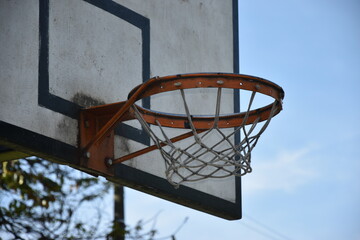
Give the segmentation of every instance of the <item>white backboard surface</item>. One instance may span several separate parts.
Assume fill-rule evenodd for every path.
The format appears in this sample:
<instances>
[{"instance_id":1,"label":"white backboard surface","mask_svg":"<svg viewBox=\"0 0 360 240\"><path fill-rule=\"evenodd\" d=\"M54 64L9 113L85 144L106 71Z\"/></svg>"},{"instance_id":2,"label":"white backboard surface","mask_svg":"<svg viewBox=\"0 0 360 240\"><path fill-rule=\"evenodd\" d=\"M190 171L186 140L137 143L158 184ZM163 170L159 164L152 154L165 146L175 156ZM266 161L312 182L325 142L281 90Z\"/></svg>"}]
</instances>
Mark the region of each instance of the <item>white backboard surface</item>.
<instances>
[{"instance_id":1,"label":"white backboard surface","mask_svg":"<svg viewBox=\"0 0 360 240\"><path fill-rule=\"evenodd\" d=\"M152 77L197 72L238 72L238 4L236 0L209 1L203 0L156 0L152 1L140 0L61 0L44 0L10 1L0 0L0 77L1 81L0 96L0 145L76 167L78 163L79 144L78 117L80 108L122 101L126 99L130 90ZM176 189L167 182L164 176L164 162L157 151L145 155L116 166L114 181L150 194L228 219L241 219L241 193L240 178L233 177L217 180L205 180L194 183L187 183ZM126 123L116 128L115 155L119 156L136 148L151 144L149 137L136 123ZM188 98L193 111L211 111L215 108L207 102L214 102L213 96L206 93L194 94L190 92ZM169 111L181 105L178 96L173 96L172 101L165 101L160 97L151 97L142 101L144 107ZM224 112L237 111L236 92L228 90L223 98ZM200 101L205 100L205 105Z\"/></svg>"}]
</instances>

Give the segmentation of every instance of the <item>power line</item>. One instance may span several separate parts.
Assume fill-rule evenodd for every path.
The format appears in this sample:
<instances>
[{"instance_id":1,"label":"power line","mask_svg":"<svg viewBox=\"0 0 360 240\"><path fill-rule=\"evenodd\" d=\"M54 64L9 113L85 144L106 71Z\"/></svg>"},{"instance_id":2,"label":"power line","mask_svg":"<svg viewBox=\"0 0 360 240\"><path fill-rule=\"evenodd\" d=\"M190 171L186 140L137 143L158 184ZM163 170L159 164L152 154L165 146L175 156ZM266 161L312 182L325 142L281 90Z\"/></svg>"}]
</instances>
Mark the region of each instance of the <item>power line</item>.
<instances>
[{"instance_id":1,"label":"power line","mask_svg":"<svg viewBox=\"0 0 360 240\"><path fill-rule=\"evenodd\" d=\"M248 224L243 221L242 220L241 224L246 227L261 235L273 240L278 240L274 238L272 238L274 237L269 234L255 227Z\"/></svg>"},{"instance_id":2,"label":"power line","mask_svg":"<svg viewBox=\"0 0 360 240\"><path fill-rule=\"evenodd\" d=\"M261 230L258 228L252 226L243 222L241 223L245 224L243 225L258 233L262 235L271 239L279 239L286 240L290 240L292 239L287 236L262 223L254 218L247 215L245 215L246 219L251 221L254 224L266 230L266 231ZM268 232L270 233L267 233Z\"/></svg>"}]
</instances>

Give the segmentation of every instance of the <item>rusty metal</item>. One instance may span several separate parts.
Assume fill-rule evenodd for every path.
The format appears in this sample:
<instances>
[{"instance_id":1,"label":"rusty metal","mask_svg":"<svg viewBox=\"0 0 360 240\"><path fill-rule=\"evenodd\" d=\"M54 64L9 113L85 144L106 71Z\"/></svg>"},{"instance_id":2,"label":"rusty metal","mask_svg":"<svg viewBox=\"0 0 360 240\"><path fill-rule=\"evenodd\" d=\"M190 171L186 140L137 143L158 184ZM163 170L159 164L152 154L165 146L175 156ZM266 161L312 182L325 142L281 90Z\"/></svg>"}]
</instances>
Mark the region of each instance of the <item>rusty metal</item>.
<instances>
[{"instance_id":1,"label":"rusty metal","mask_svg":"<svg viewBox=\"0 0 360 240\"><path fill-rule=\"evenodd\" d=\"M110 131L105 137L102 141L87 148L85 148L87 143L91 140L96 133L99 132L109 119L109 113L99 114L102 112L99 107L96 112L92 109L84 110L80 112L79 128L80 132L80 147L82 150L80 154L80 165L87 168L92 170L95 173L105 174L110 176L114 176L113 170L107 167L102 159L114 157L114 131Z\"/></svg>"},{"instance_id":2,"label":"rusty metal","mask_svg":"<svg viewBox=\"0 0 360 240\"><path fill-rule=\"evenodd\" d=\"M164 77L156 77L136 87L129 93L127 101L89 108L81 111L80 118L80 138L82 155L87 152L90 153L90 159L82 158L82 162L86 165L97 169L101 171L109 171L104 162L105 157L113 159L114 128L120 122L135 119L135 116L131 106L135 105L138 109L145 121L150 124L160 123L162 127L181 128L185 129L189 127L187 115L176 115L165 113L161 113L140 107L134 103L139 100L155 94L183 89L198 88L221 88L242 89L263 94L271 97L275 99L277 108L275 115L279 113L282 109L282 100L284 97L284 92L281 87L267 80L260 78L251 76L236 74L214 73L199 73L195 74L176 75ZM242 125L245 120L247 125L252 123L260 117L260 121L267 120L270 116L273 104L272 104L253 110L248 113L244 112L219 116L218 123L218 128L229 128ZM192 120L195 128L199 131L209 129L213 126L216 117L200 116L192 116ZM114 160L113 164L121 162L156 149L156 146L151 146L141 150ZM187 133L174 138L174 140L183 136L189 137Z\"/></svg>"},{"instance_id":3,"label":"rusty metal","mask_svg":"<svg viewBox=\"0 0 360 240\"><path fill-rule=\"evenodd\" d=\"M256 119L260 117L260 121L266 120L270 115L272 107L272 104L268 104L270 105L254 110L250 111L248 116L249 117L245 118L247 112L242 112L242 113L219 116L218 125L219 128L227 128L236 127L242 124L244 120L246 120L245 125L253 123ZM186 115L175 115L157 112L152 111L141 107L137 106L138 110L142 115L145 121L150 124L156 125L156 120L164 127L178 128L187 129L189 128L188 119ZM195 129L208 129L212 127L216 118L212 117L192 115L192 119ZM281 111L281 107L276 109L275 115Z\"/></svg>"},{"instance_id":4,"label":"rusty metal","mask_svg":"<svg viewBox=\"0 0 360 240\"><path fill-rule=\"evenodd\" d=\"M251 91L255 91L274 98L278 101L281 101L284 97L284 92L281 87L274 83L265 79L252 76L238 74L218 73L199 73L197 74L187 74L153 78L146 82L146 88L144 92L144 84L139 85L130 92L128 98L136 97L136 101L143 98L160 93L182 89L201 88L216 88L220 87L224 88L241 89ZM218 84L220 80L221 84Z\"/></svg>"},{"instance_id":5,"label":"rusty metal","mask_svg":"<svg viewBox=\"0 0 360 240\"><path fill-rule=\"evenodd\" d=\"M148 147L132 153L113 160L112 165L115 164L123 162L133 158L144 154L154 150L158 148L158 146L157 145L153 145ZM175 137L170 139L171 142L174 143L180 141L189 137L193 136L195 134L191 131L186 133ZM168 144L164 142L163 142L159 144L161 145L159 146L164 146ZM199 133L201 133L205 131L206 130L200 130L196 132Z\"/></svg>"}]
</instances>

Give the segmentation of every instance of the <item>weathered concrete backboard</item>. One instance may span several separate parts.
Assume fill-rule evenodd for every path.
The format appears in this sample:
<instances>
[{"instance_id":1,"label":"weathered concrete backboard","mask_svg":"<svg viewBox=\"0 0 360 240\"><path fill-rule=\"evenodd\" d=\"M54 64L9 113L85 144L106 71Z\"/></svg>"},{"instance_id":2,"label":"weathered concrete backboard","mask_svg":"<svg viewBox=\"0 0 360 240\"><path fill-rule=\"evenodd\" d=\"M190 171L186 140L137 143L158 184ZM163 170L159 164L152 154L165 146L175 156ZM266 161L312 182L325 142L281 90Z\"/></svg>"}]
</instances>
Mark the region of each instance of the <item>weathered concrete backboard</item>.
<instances>
[{"instance_id":1,"label":"weathered concrete backboard","mask_svg":"<svg viewBox=\"0 0 360 240\"><path fill-rule=\"evenodd\" d=\"M125 100L130 90L151 77L196 72L238 72L238 5L236 0L209 1L201 0L158 0L154 1L140 0L40 0L10 1L0 0L0 103L0 144L8 148L79 168L78 129L78 116L81 108ZM241 219L241 192L240 179L234 177L223 180L204 181L194 184L187 184L175 190L164 178L163 161L155 152L132 161L116 166L115 176L108 179L139 190L190 207L229 219ZM122 124L116 128L116 150L119 154L139 145L150 145L150 140L142 129L135 124ZM142 101L144 107L168 107L161 99L149 98ZM237 111L236 92L231 92L226 99L228 111ZM193 107L200 109L204 107L196 104L198 95L193 100Z\"/></svg>"}]
</instances>

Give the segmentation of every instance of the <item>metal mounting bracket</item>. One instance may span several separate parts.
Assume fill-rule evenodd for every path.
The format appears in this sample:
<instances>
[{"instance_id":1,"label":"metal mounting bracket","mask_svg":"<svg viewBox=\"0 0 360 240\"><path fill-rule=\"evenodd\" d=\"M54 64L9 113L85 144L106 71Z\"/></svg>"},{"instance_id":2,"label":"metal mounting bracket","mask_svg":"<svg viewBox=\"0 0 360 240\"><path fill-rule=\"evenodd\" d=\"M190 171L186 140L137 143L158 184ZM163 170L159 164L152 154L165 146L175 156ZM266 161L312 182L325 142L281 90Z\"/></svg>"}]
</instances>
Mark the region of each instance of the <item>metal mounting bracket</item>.
<instances>
[{"instance_id":1,"label":"metal mounting bracket","mask_svg":"<svg viewBox=\"0 0 360 240\"><path fill-rule=\"evenodd\" d=\"M126 102L119 102L116 103L88 108L80 111L79 123L80 137L80 147L81 151L80 156L80 162L81 166L88 168L100 173L112 176L114 176L113 168L110 168L111 162L114 158L114 129L112 129L99 141L88 146L91 141L94 137L109 121ZM122 119L131 119L130 114L126 114Z\"/></svg>"}]
</instances>

